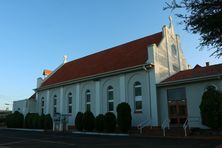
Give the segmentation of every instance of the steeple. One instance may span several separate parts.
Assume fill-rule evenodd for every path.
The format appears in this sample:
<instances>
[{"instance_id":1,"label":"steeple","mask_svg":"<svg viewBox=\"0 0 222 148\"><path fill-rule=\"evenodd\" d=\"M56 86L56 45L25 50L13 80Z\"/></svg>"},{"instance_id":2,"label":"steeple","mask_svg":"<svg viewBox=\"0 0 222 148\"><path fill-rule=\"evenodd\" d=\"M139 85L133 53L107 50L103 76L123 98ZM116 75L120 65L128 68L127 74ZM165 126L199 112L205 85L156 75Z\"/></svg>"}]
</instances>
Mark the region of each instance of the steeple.
<instances>
[{"instance_id":1,"label":"steeple","mask_svg":"<svg viewBox=\"0 0 222 148\"><path fill-rule=\"evenodd\" d=\"M172 20L172 16L169 16L169 19L170 23L169 27L172 27L173 25Z\"/></svg>"}]
</instances>

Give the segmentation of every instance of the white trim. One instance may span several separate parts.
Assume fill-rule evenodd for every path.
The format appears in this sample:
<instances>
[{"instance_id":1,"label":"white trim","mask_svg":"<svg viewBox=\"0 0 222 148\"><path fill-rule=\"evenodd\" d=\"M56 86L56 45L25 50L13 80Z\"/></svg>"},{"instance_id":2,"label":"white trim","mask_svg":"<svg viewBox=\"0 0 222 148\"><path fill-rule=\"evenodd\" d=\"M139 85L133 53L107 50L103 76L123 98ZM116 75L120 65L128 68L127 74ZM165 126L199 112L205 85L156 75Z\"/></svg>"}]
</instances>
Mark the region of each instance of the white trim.
<instances>
[{"instance_id":1,"label":"white trim","mask_svg":"<svg viewBox=\"0 0 222 148\"><path fill-rule=\"evenodd\" d=\"M126 102L126 92L125 79L125 75L121 75L120 78L120 82L119 80L120 84L119 83L120 86L120 102Z\"/></svg>"},{"instance_id":2,"label":"white trim","mask_svg":"<svg viewBox=\"0 0 222 148\"><path fill-rule=\"evenodd\" d=\"M46 114L50 113L50 93L48 89L47 91L46 100L45 104L46 102L46 110L45 108L46 112L45 110Z\"/></svg>"},{"instance_id":3,"label":"white trim","mask_svg":"<svg viewBox=\"0 0 222 148\"><path fill-rule=\"evenodd\" d=\"M96 81L95 86L96 93L94 94L96 95L95 100L96 104L95 102L96 106L95 105L96 112L96 117L100 112L100 81Z\"/></svg>"},{"instance_id":4,"label":"white trim","mask_svg":"<svg viewBox=\"0 0 222 148\"><path fill-rule=\"evenodd\" d=\"M80 102L80 86L79 82L76 86L76 107L75 105L76 109L76 115L79 111L80 113L80 105L81 107Z\"/></svg>"},{"instance_id":5,"label":"white trim","mask_svg":"<svg viewBox=\"0 0 222 148\"><path fill-rule=\"evenodd\" d=\"M188 85L188 83L192 83L202 81L214 79L221 79L221 77L222 75L220 74L216 75L214 75L201 77L191 78L180 80L166 82L162 82L158 84L157 83L157 87L161 87L166 86L175 85L187 83Z\"/></svg>"}]
</instances>

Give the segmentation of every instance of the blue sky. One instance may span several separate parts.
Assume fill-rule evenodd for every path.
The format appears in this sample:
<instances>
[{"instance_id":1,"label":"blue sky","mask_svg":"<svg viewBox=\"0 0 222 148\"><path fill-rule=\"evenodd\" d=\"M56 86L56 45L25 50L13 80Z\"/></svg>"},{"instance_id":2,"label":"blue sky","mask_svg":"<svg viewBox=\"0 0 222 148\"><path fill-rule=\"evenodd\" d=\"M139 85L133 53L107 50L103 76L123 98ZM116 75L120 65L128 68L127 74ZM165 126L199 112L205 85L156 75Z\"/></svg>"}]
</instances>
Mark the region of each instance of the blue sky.
<instances>
[{"instance_id":1,"label":"blue sky","mask_svg":"<svg viewBox=\"0 0 222 148\"><path fill-rule=\"evenodd\" d=\"M162 11L165 4L163 0L0 0L0 52L1 65L0 74L0 109L5 109L5 103L12 103L13 100L17 100L24 99L32 95L33 90L36 86L36 79L41 76L43 69L55 69L63 60L63 55L68 55L68 60L72 60L130 41L161 31L162 26L169 24L168 16L172 15L176 33L180 35L182 43L183 50L188 63L194 66L196 64L204 65L207 60L212 64L220 63L221 59L210 57L211 51L200 51L197 49L199 36L191 34L183 30L183 26L178 24L180 20L173 15L170 11Z\"/></svg>"}]
</instances>

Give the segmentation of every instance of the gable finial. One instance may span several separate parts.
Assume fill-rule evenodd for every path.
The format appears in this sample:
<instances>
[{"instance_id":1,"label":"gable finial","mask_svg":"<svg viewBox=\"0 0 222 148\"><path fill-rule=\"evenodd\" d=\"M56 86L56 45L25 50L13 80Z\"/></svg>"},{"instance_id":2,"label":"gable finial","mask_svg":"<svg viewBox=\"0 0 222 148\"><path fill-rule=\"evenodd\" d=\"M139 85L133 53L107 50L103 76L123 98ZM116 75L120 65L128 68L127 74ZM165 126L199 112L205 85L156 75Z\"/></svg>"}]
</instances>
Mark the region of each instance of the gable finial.
<instances>
[{"instance_id":1,"label":"gable finial","mask_svg":"<svg viewBox=\"0 0 222 148\"><path fill-rule=\"evenodd\" d=\"M68 56L66 55L64 55L64 61L63 62L64 64L67 63Z\"/></svg>"}]
</instances>

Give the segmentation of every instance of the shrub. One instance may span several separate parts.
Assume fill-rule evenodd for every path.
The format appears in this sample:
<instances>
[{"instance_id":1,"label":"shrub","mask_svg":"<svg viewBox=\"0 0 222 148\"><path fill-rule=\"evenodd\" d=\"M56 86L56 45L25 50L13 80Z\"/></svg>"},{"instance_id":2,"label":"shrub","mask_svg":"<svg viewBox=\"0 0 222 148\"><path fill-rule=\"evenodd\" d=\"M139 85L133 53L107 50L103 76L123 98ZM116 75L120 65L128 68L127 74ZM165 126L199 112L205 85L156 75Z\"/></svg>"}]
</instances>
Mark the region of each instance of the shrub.
<instances>
[{"instance_id":1,"label":"shrub","mask_svg":"<svg viewBox=\"0 0 222 148\"><path fill-rule=\"evenodd\" d=\"M36 113L33 113L32 116L31 120L32 118L32 123L31 121L32 125L31 123L31 128L36 129L40 128L39 127L39 120L40 116Z\"/></svg>"},{"instance_id":2,"label":"shrub","mask_svg":"<svg viewBox=\"0 0 222 148\"><path fill-rule=\"evenodd\" d=\"M129 132L127 131L131 128L132 120L131 113L131 109L128 103L122 102L124 103L120 103L117 107L117 123L119 127L122 132Z\"/></svg>"},{"instance_id":3,"label":"shrub","mask_svg":"<svg viewBox=\"0 0 222 148\"><path fill-rule=\"evenodd\" d=\"M25 118L25 127L28 128L36 129L40 128L39 124L40 116L36 113L28 113Z\"/></svg>"},{"instance_id":4,"label":"shrub","mask_svg":"<svg viewBox=\"0 0 222 148\"><path fill-rule=\"evenodd\" d=\"M7 114L6 120L6 124L8 128L13 128L14 127L14 123L13 114L9 114L8 116Z\"/></svg>"},{"instance_id":5,"label":"shrub","mask_svg":"<svg viewBox=\"0 0 222 148\"><path fill-rule=\"evenodd\" d=\"M44 115L44 120L42 121L44 121L43 125L44 129L49 130L47 129L52 129L53 127L53 122L50 114L46 114L48 115Z\"/></svg>"},{"instance_id":6,"label":"shrub","mask_svg":"<svg viewBox=\"0 0 222 148\"><path fill-rule=\"evenodd\" d=\"M12 128L22 128L24 123L24 118L23 114L22 114L17 111L12 114L8 115L6 121L7 119L7 127Z\"/></svg>"},{"instance_id":7,"label":"shrub","mask_svg":"<svg viewBox=\"0 0 222 148\"><path fill-rule=\"evenodd\" d=\"M27 128L31 128L31 113L27 113L25 117L25 122L24 120L25 124L26 129Z\"/></svg>"},{"instance_id":8,"label":"shrub","mask_svg":"<svg viewBox=\"0 0 222 148\"><path fill-rule=\"evenodd\" d=\"M83 113L82 112L78 112L75 119L75 126L77 130L82 131L83 129L83 120L82 122L83 117Z\"/></svg>"},{"instance_id":9,"label":"shrub","mask_svg":"<svg viewBox=\"0 0 222 148\"><path fill-rule=\"evenodd\" d=\"M209 89L203 94L202 99L202 101L200 105L200 109L202 121L202 124L207 126L213 129L222 129L222 94L218 91L214 89Z\"/></svg>"},{"instance_id":10,"label":"shrub","mask_svg":"<svg viewBox=\"0 0 222 148\"><path fill-rule=\"evenodd\" d=\"M14 114L15 115L14 120L15 118L15 127L18 128L23 128L24 124L24 115L19 112L16 111Z\"/></svg>"},{"instance_id":11,"label":"shrub","mask_svg":"<svg viewBox=\"0 0 222 148\"><path fill-rule=\"evenodd\" d=\"M92 112L88 111L86 111L83 115L82 121L83 123L83 129L87 130L88 131L92 131L94 129L95 123L95 118Z\"/></svg>"},{"instance_id":12,"label":"shrub","mask_svg":"<svg viewBox=\"0 0 222 148\"><path fill-rule=\"evenodd\" d=\"M109 112L105 114L104 121L104 128L106 132L114 132L114 131L116 127L116 118L114 113L110 112Z\"/></svg>"},{"instance_id":13,"label":"shrub","mask_svg":"<svg viewBox=\"0 0 222 148\"><path fill-rule=\"evenodd\" d=\"M42 113L40 117L39 115L38 126L38 128L41 129L45 128L44 127L44 123L45 115L43 114Z\"/></svg>"},{"instance_id":14,"label":"shrub","mask_svg":"<svg viewBox=\"0 0 222 148\"><path fill-rule=\"evenodd\" d=\"M96 129L96 131L101 132L104 130L104 115L102 114L100 114L96 117L95 121Z\"/></svg>"}]
</instances>

